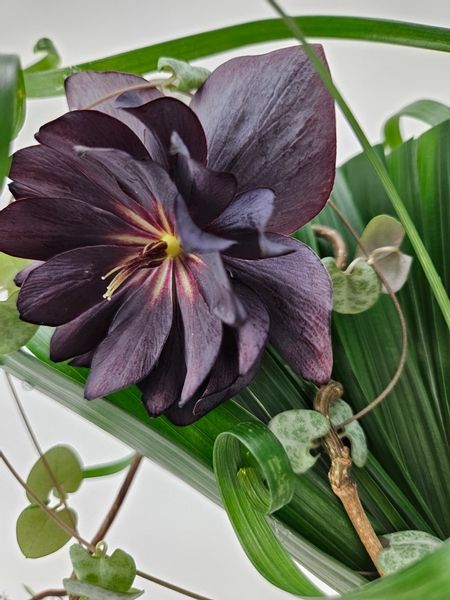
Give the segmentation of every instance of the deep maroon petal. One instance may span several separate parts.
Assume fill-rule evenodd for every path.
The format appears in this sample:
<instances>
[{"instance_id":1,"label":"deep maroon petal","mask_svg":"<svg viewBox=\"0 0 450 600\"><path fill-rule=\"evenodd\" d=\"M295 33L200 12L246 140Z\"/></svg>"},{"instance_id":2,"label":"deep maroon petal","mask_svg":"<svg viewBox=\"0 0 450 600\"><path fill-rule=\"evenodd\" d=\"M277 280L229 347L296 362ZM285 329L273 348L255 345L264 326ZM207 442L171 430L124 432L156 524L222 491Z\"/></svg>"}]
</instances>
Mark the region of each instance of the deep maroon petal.
<instances>
[{"instance_id":1,"label":"deep maroon petal","mask_svg":"<svg viewBox=\"0 0 450 600\"><path fill-rule=\"evenodd\" d=\"M195 95L190 106L198 115L206 133L208 148L208 167L215 170L231 172L237 177L240 191L261 187L273 188L276 196L274 212L268 226L268 232L291 233L309 221L320 212L329 197L333 185L335 168L335 120L333 100L301 47L292 47L263 55L236 58L225 63L214 71ZM315 45L315 49L325 63L322 47Z\"/></svg>"},{"instance_id":2,"label":"deep maroon petal","mask_svg":"<svg viewBox=\"0 0 450 600\"><path fill-rule=\"evenodd\" d=\"M124 108L124 111L138 118L155 136L155 147L152 151L149 140L148 145L151 156L165 168L169 165L172 132L177 132L187 146L190 156L195 160L203 164L206 164L207 150L205 134L197 116L189 107L182 102L173 98L164 97L135 108ZM123 106L127 101L126 93L117 104ZM161 163L161 147L165 155L164 163Z\"/></svg>"},{"instance_id":3,"label":"deep maroon petal","mask_svg":"<svg viewBox=\"0 0 450 600\"><path fill-rule=\"evenodd\" d=\"M225 254L233 257L249 259L265 258L271 256L280 256L291 251L282 244L271 241L265 234L267 224L272 214L275 197L272 190L265 188L257 188L238 195L220 216L208 227L208 231L217 235L235 240L236 244L226 250Z\"/></svg>"},{"instance_id":4,"label":"deep maroon petal","mask_svg":"<svg viewBox=\"0 0 450 600\"><path fill-rule=\"evenodd\" d=\"M180 400L181 404L189 400L210 373L219 352L222 338L222 323L220 319L212 315L199 290L194 277L184 265L181 259L177 259L175 265L175 275L177 299L183 321L186 365L187 373Z\"/></svg>"},{"instance_id":5,"label":"deep maroon petal","mask_svg":"<svg viewBox=\"0 0 450 600\"><path fill-rule=\"evenodd\" d=\"M180 194L178 194L175 201L175 215L177 232L180 238L182 250L186 253L203 253L220 252L226 250L234 244L234 240L227 240L208 233L202 230L194 223Z\"/></svg>"},{"instance_id":6,"label":"deep maroon petal","mask_svg":"<svg viewBox=\"0 0 450 600\"><path fill-rule=\"evenodd\" d=\"M30 273L43 264L43 262L41 261L35 261L30 264L17 273L17 274L14 279L14 282L16 286L21 287L26 278Z\"/></svg>"},{"instance_id":7,"label":"deep maroon petal","mask_svg":"<svg viewBox=\"0 0 450 600\"><path fill-rule=\"evenodd\" d=\"M216 252L210 254L192 255L186 259L186 265L194 277L199 288L211 312L222 320L224 323L235 326L243 323L247 315L240 301L234 292L230 279L225 270L220 254Z\"/></svg>"},{"instance_id":8,"label":"deep maroon petal","mask_svg":"<svg viewBox=\"0 0 450 600\"><path fill-rule=\"evenodd\" d=\"M229 327L225 327L223 333L222 344L217 358L212 369L207 386L202 396L207 396L227 390L237 379L239 375L239 364L236 331Z\"/></svg>"},{"instance_id":9,"label":"deep maroon petal","mask_svg":"<svg viewBox=\"0 0 450 600\"><path fill-rule=\"evenodd\" d=\"M131 87L149 85L145 79L136 75L111 71L101 73L93 71L75 73L65 80L65 87L68 104L71 110L87 108L106 96L115 95L94 106L93 109L110 115L122 121L135 132L144 143L145 126L137 119L117 106L117 100L124 91ZM137 106L163 96L156 88L147 88L145 89L134 89L127 106Z\"/></svg>"},{"instance_id":10,"label":"deep maroon petal","mask_svg":"<svg viewBox=\"0 0 450 600\"><path fill-rule=\"evenodd\" d=\"M266 344L268 338L270 325L270 319L266 308L260 297L251 289L247 286L237 281L233 280L233 288L235 293L240 300L245 309L247 314L247 318L243 324L236 330L238 343L239 363L239 374L244 375L251 370L253 366L260 356Z\"/></svg>"},{"instance_id":11,"label":"deep maroon petal","mask_svg":"<svg viewBox=\"0 0 450 600\"><path fill-rule=\"evenodd\" d=\"M61 198L81 200L99 208L106 210L123 218L135 222L136 218L131 212L141 213L142 217L148 213L142 213L140 205L121 190L114 176L100 164L83 159L72 150L65 155L49 147L37 145L20 150L14 154L10 173L10 177L14 180L10 187L11 191L17 199L36 197L47 198Z\"/></svg>"},{"instance_id":12,"label":"deep maroon petal","mask_svg":"<svg viewBox=\"0 0 450 600\"><path fill-rule=\"evenodd\" d=\"M138 160L144 160L149 158L148 152L136 134L122 122L106 114L93 110L69 112L59 118L41 127L36 137L39 142L69 156L73 154L73 147L78 146L84 146L102 148L114 148L126 152Z\"/></svg>"},{"instance_id":13,"label":"deep maroon petal","mask_svg":"<svg viewBox=\"0 0 450 600\"><path fill-rule=\"evenodd\" d=\"M75 357L69 362L69 366L90 368L94 354L95 354L95 350L86 353Z\"/></svg>"},{"instance_id":14,"label":"deep maroon petal","mask_svg":"<svg viewBox=\"0 0 450 600\"><path fill-rule=\"evenodd\" d=\"M186 371L184 356L183 337L180 331L178 322L174 322L172 329L156 365L150 373L145 379L137 384L143 393L143 401L148 413L152 417L156 417L160 415L179 399L184 382Z\"/></svg>"},{"instance_id":15,"label":"deep maroon petal","mask_svg":"<svg viewBox=\"0 0 450 600\"><path fill-rule=\"evenodd\" d=\"M85 397L90 400L118 391L145 378L153 368L160 355L172 325L173 312L172 289L172 263L166 260L162 265L149 273L146 279L132 296L122 305L113 322L107 337L99 346L95 352L85 390Z\"/></svg>"},{"instance_id":16,"label":"deep maroon petal","mask_svg":"<svg viewBox=\"0 0 450 600\"><path fill-rule=\"evenodd\" d=\"M0 214L0 250L12 255L37 260L46 260L58 254L84 246L109 245L146 246L148 239L142 230L137 229L110 213L77 200L51 199L34 198L15 202L6 207Z\"/></svg>"},{"instance_id":17,"label":"deep maroon petal","mask_svg":"<svg viewBox=\"0 0 450 600\"><path fill-rule=\"evenodd\" d=\"M174 156L173 177L179 191L185 202L194 221L202 229L219 216L233 200L237 187L236 178L231 174L212 171L190 157L188 152L184 150L182 141L178 140L177 145L178 151ZM172 135L172 147L174 140L178 139L177 133Z\"/></svg>"},{"instance_id":18,"label":"deep maroon petal","mask_svg":"<svg viewBox=\"0 0 450 600\"><path fill-rule=\"evenodd\" d=\"M140 161L136 160L126 153L117 149L77 147L77 151L80 155L97 162L107 168L110 173L114 175L121 189L129 196L146 209L149 215L155 216L158 211L157 201L161 206L168 217L173 213L175 198L177 194L177 189L164 169L150 159Z\"/></svg>"},{"instance_id":19,"label":"deep maroon petal","mask_svg":"<svg viewBox=\"0 0 450 600\"><path fill-rule=\"evenodd\" d=\"M330 335L330 319L332 307L332 286L327 272L320 260L309 247L293 239L285 238L284 243L295 251L285 256L254 261L226 258L225 262L232 272L235 278L255 290L263 300L269 313L271 323L270 340L289 365L305 379L320 385L329 382L332 365L332 353ZM278 236L271 235L275 242Z\"/></svg>"},{"instance_id":20,"label":"deep maroon petal","mask_svg":"<svg viewBox=\"0 0 450 600\"><path fill-rule=\"evenodd\" d=\"M135 252L126 247L102 246L96 246L72 250L51 259L31 272L26 278L19 293L17 305L22 319L28 322L51 326L57 326L69 322L101 301L110 277L104 280L101 278L115 268L135 256Z\"/></svg>"}]
</instances>

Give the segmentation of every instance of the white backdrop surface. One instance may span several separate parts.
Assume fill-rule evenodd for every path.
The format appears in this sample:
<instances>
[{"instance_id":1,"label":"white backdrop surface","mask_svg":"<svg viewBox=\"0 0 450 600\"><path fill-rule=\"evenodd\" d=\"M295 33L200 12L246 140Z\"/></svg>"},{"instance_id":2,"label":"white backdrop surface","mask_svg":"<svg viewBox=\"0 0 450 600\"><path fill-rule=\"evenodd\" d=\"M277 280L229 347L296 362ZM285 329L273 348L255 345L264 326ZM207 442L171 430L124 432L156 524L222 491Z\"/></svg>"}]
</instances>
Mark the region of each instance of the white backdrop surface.
<instances>
[{"instance_id":1,"label":"white backdrop surface","mask_svg":"<svg viewBox=\"0 0 450 600\"><path fill-rule=\"evenodd\" d=\"M290 597L269 584L253 570L236 540L223 510L159 467L147 460L141 468L123 508L108 536L110 548L120 547L130 552L142 570L217 600L281 600ZM34 60L32 49L39 37L50 37L62 55L64 65L74 64L198 32L246 21L273 17L274 13L264 0L76 0L3 0L1 4L0 35L0 53L19 53L25 66ZM402 106L424 97L450 103L450 55L428 51L354 42L323 40L334 79L355 112L372 142L379 141L381 124ZM0 593L12 600L25 600L28 595L21 584L26 583L36 591L61 586L61 580L71 572L67 548L39 560L24 559L15 540L15 521L26 504L25 493L0 464ZM110 461L130 454L123 444L48 398L15 382L41 446L45 449L59 443L74 446L86 465ZM286 0L282 6L293 14L341 14L405 20L450 27L450 4L441 0L379 0L375 3L367 0ZM0 446L24 478L37 457L0 372ZM110 506L123 478L122 473L106 478L85 481L71 503L78 512L80 530L86 539L92 537ZM63 97L50 100L34 100L29 103L26 124L16 143L16 148L33 143L33 135L39 126L67 110ZM358 145L342 119L338 115L338 149L340 162L358 150ZM181 596L137 578L135 586L147 589L145 598L172 600ZM235 52L196 62L211 69ZM272 44L249 48L250 53L264 52L276 47ZM410 133L421 131L421 127L411 122L406 124Z\"/></svg>"}]
</instances>

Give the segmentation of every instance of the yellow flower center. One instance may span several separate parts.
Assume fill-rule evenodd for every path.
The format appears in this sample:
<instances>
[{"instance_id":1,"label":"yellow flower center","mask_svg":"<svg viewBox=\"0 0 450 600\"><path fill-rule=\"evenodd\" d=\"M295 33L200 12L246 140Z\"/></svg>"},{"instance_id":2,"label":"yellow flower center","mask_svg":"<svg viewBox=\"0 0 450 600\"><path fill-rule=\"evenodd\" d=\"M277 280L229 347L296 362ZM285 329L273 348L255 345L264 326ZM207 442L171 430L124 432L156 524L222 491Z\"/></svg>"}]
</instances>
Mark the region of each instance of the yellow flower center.
<instances>
[{"instance_id":1,"label":"yellow flower center","mask_svg":"<svg viewBox=\"0 0 450 600\"><path fill-rule=\"evenodd\" d=\"M179 241L173 234L166 233L159 238L167 244L166 253L167 257L174 258L181 254L181 249Z\"/></svg>"}]
</instances>

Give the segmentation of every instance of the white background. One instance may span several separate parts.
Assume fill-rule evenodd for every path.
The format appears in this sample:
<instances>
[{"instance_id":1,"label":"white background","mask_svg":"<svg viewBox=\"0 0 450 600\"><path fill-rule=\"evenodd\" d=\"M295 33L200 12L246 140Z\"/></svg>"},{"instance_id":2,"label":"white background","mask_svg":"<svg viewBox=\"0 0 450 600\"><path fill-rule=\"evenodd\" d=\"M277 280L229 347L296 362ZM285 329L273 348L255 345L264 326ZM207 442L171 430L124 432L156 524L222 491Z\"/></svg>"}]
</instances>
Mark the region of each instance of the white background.
<instances>
[{"instance_id":1,"label":"white background","mask_svg":"<svg viewBox=\"0 0 450 600\"><path fill-rule=\"evenodd\" d=\"M107 538L111 548L120 547L132 553L139 567L153 575L218 600L281 600L290 597L269 584L252 569L235 538L224 511L148 460L144 462L123 509ZM0 53L19 53L25 66L33 61L32 48L38 39L45 36L53 40L63 57L64 65L74 64L195 33L251 20L274 17L274 13L264 0L81 0L72 3L62 0L3 0L1 4L0 35ZM430 98L450 104L450 54L364 43L325 40L324 44L333 77L373 143L379 140L381 124L400 107L420 98ZM67 548L51 556L37 560L23 559L15 540L15 521L26 504L25 495L4 467L0 464L0 589L12 600L25 600L28 596L21 584L26 583L36 591L61 586L61 580L71 572ZM110 461L129 454L129 449L110 436L35 391L26 391L18 381L17 387L39 440L44 450L61 442L75 447L87 465ZM282 6L293 14L328 14L366 16L419 22L450 27L450 4L445 0L370 0L285 1ZM0 372L0 446L24 478L37 457ZM87 480L71 501L79 515L80 531L85 538L92 538L123 479L123 473L100 480ZM33 144L32 136L40 125L66 111L64 98L29 102L27 121L15 147ZM359 146L338 115L338 146L340 162L357 151ZM138 579L135 586L147 589L145 597L157 600L176 600L178 594ZM197 63L212 68L227 58L222 56ZM254 54L274 48L272 44L250 49ZM420 131L420 127L407 122L408 132Z\"/></svg>"}]
</instances>

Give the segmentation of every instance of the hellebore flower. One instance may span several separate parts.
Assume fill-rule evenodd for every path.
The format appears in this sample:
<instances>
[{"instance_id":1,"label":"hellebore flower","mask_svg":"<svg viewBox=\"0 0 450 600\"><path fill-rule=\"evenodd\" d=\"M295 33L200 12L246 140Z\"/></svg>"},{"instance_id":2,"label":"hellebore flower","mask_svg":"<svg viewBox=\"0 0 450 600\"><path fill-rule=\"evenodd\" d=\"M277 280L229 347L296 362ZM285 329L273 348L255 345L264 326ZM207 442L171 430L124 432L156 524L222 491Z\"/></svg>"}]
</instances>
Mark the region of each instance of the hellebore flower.
<instances>
[{"instance_id":1,"label":"hellebore flower","mask_svg":"<svg viewBox=\"0 0 450 600\"><path fill-rule=\"evenodd\" d=\"M242 57L227 62L212 73L193 98L190 106L146 87L146 80L130 74L83 72L70 76L65 83L70 112L42 127L36 137L39 144L16 152L11 166L11 190L17 200L0 213L0 251L38 261L18 275L18 307L22 320L56 327L50 348L53 361L73 359L73 364L91 367L84 395L91 400L137 383L143 394L143 401L151 417L164 414L177 425L193 422L241 390L257 374L268 339L301 377L321 385L328 381L331 370L330 319L332 295L329 277L317 256L308 247L287 236L312 219L324 207L333 186L335 163L335 127L333 103L300 46L257 56Z\"/></svg>"}]
</instances>

